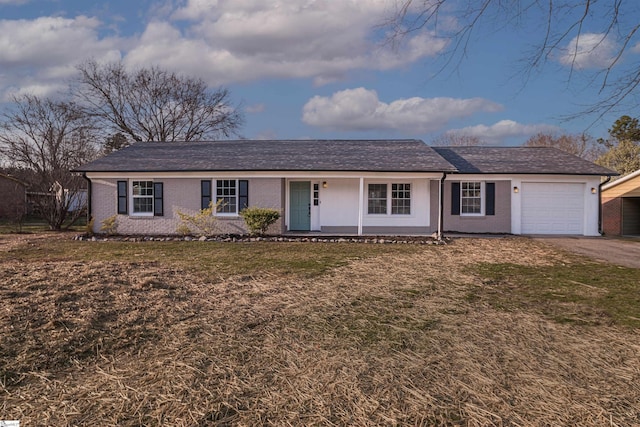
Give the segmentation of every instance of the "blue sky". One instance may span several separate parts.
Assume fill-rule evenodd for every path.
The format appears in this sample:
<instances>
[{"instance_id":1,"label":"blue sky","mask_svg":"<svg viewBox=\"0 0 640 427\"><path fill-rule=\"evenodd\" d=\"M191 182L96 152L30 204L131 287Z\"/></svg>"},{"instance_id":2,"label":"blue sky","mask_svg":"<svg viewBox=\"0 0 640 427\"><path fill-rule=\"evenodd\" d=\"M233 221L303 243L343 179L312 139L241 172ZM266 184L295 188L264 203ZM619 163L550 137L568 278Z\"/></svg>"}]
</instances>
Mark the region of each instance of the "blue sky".
<instances>
[{"instance_id":1,"label":"blue sky","mask_svg":"<svg viewBox=\"0 0 640 427\"><path fill-rule=\"evenodd\" d=\"M5 108L12 94L28 93L49 96L66 89L78 62L91 58L101 61L122 60L128 67L155 65L201 78L213 87L226 86L245 112L246 122L241 132L242 137L259 139L346 138L418 138L428 142L449 131L474 135L492 145L519 145L538 132L575 133L586 131L595 137L606 137L606 131L622 113L637 117L633 102L595 122L596 116L584 116L567 122L561 118L581 111L584 105L598 101L600 82L591 80L594 71L615 53L616 39L584 51L572 70L561 51L525 79L523 58L539 39L540 25L534 20L521 23L518 28L496 31L488 26L478 28L461 63L439 72L447 43L429 28L411 34L396 48L384 43L384 32L379 26L392 12L396 0L196 0L170 1L0 0L0 107ZM638 41L634 39L620 64L637 63L640 52ZM633 9L623 17L634 22L640 20L639 8L631 2ZM598 35L596 27L583 29L583 33ZM452 15L447 25L457 25ZM569 49L570 37L562 48Z\"/></svg>"}]
</instances>

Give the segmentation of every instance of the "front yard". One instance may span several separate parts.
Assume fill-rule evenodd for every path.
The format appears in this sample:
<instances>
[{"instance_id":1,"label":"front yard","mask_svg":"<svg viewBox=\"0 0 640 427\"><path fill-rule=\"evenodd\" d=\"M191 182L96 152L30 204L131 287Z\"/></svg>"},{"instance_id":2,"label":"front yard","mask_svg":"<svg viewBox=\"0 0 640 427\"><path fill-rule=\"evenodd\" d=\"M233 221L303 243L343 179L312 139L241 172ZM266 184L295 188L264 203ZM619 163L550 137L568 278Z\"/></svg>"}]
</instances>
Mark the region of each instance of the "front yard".
<instances>
[{"instance_id":1,"label":"front yard","mask_svg":"<svg viewBox=\"0 0 640 427\"><path fill-rule=\"evenodd\" d=\"M69 235L0 235L0 420L21 420L23 425L205 426L212 425L437 425L487 426L546 425L640 425L640 270L593 262L526 238L457 239L445 246L335 243L91 242L72 241Z\"/></svg>"}]
</instances>

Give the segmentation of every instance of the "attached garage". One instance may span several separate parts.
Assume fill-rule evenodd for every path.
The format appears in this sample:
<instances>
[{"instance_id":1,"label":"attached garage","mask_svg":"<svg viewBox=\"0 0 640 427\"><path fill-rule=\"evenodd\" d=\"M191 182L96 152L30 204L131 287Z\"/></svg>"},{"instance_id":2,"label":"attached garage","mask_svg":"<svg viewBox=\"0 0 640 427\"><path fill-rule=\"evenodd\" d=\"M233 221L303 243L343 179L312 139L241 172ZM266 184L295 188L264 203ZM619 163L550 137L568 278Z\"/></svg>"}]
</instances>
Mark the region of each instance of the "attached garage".
<instances>
[{"instance_id":1,"label":"attached garage","mask_svg":"<svg viewBox=\"0 0 640 427\"><path fill-rule=\"evenodd\" d=\"M470 233L503 233L537 235L541 234L599 236L599 190L602 176L617 176L615 172L569 153L550 147L473 147L433 147L437 152L457 168L457 173L446 175L443 187L443 231ZM468 188L476 188L475 192L452 191L456 182L460 182L460 189L466 183ZM465 213L461 207L470 200L477 209Z\"/></svg>"},{"instance_id":2,"label":"attached garage","mask_svg":"<svg viewBox=\"0 0 640 427\"><path fill-rule=\"evenodd\" d=\"M581 183L567 183L523 182L521 190L522 206L522 214L521 225L523 234L547 234L582 235L584 231L584 209L585 185Z\"/></svg>"}]
</instances>

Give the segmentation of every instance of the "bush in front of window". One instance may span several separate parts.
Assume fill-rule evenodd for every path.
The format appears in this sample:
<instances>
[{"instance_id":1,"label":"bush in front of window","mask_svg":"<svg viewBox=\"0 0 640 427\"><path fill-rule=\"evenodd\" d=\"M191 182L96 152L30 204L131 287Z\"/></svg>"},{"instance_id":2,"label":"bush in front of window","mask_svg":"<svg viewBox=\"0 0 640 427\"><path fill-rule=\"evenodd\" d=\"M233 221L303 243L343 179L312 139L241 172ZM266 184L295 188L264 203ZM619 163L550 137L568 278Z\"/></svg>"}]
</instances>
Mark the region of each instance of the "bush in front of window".
<instances>
[{"instance_id":1,"label":"bush in front of window","mask_svg":"<svg viewBox=\"0 0 640 427\"><path fill-rule=\"evenodd\" d=\"M242 210L239 214L243 219L251 235L265 235L269 227L277 221L280 217L280 213L278 210L267 208L253 207L249 207Z\"/></svg>"},{"instance_id":2,"label":"bush in front of window","mask_svg":"<svg viewBox=\"0 0 640 427\"><path fill-rule=\"evenodd\" d=\"M217 211L224 201L220 200L215 204L210 201L208 208L203 209L192 215L179 211L177 213L181 221L181 222L176 231L180 234L186 235L189 234L204 236L212 236L220 233L219 232L216 216L212 214Z\"/></svg>"}]
</instances>

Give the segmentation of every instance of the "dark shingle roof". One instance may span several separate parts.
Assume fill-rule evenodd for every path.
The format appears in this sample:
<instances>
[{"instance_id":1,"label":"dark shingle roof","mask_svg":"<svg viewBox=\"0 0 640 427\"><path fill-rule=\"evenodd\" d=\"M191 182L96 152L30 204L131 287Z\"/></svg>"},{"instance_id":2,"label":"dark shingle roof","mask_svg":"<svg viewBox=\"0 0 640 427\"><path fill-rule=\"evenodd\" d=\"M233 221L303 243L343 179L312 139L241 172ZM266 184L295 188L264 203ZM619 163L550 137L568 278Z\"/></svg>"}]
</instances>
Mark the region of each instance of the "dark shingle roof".
<instances>
[{"instance_id":1,"label":"dark shingle roof","mask_svg":"<svg viewBox=\"0 0 640 427\"><path fill-rule=\"evenodd\" d=\"M350 171L403 172L455 171L454 167L423 142L418 140L227 140L206 142L140 142L80 167L76 171L85 172L147 172L170 171Z\"/></svg>"},{"instance_id":2,"label":"dark shingle roof","mask_svg":"<svg viewBox=\"0 0 640 427\"><path fill-rule=\"evenodd\" d=\"M479 174L552 174L585 175L597 175L602 176L617 175L617 173L576 156L555 148L545 147L433 147L436 151L457 168L460 173Z\"/></svg>"},{"instance_id":3,"label":"dark shingle roof","mask_svg":"<svg viewBox=\"0 0 640 427\"><path fill-rule=\"evenodd\" d=\"M337 171L402 172L453 172L473 174L548 174L583 175L618 175L615 172L555 148L539 147L430 147L419 140L228 140L204 142L140 142L78 168L78 172L174 172L197 171Z\"/></svg>"}]
</instances>

